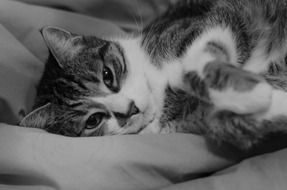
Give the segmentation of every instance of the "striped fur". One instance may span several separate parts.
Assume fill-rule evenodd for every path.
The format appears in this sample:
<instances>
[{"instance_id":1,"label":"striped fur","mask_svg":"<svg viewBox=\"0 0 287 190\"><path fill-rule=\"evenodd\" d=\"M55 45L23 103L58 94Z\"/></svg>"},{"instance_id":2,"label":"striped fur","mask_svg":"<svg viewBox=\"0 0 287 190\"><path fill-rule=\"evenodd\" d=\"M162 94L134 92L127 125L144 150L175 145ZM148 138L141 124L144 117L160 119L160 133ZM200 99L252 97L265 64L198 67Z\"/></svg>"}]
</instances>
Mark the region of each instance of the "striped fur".
<instances>
[{"instance_id":1,"label":"striped fur","mask_svg":"<svg viewBox=\"0 0 287 190\"><path fill-rule=\"evenodd\" d=\"M287 2L282 0L183 0L175 4L165 13L145 27L140 35L136 37L118 38L109 41L90 36L83 36L72 34L62 29L49 27L45 30L44 37L53 55L56 60L49 60L38 91L38 96L35 107L44 106L40 111L41 122L35 122L39 114L39 109L24 119L21 125L44 128L51 132L60 131L64 135L79 136L139 133L162 133L181 132L196 133L221 143L228 143L243 149L249 149L264 141L272 133L286 133L287 115L286 61L287 45L286 41L287 29L285 24L287 20ZM107 113L101 127L87 133L85 123L91 114L99 111ZM102 72L105 66L111 67L117 82L111 87L107 87L103 82ZM134 113L124 117L122 113ZM50 117L49 123L42 121ZM64 117L53 117L58 114ZM77 114L80 109L81 117ZM72 135L70 131L77 131Z\"/></svg>"}]
</instances>

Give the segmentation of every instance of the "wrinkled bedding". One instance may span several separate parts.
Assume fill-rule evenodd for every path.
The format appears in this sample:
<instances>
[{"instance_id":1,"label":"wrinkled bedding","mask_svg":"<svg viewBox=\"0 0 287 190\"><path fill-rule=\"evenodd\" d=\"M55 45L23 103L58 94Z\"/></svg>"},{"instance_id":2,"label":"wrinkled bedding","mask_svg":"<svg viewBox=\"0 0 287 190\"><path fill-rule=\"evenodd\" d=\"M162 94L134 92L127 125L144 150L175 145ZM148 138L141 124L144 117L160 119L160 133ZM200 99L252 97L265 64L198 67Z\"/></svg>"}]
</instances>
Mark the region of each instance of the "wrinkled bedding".
<instances>
[{"instance_id":1,"label":"wrinkled bedding","mask_svg":"<svg viewBox=\"0 0 287 190\"><path fill-rule=\"evenodd\" d=\"M202 137L190 134L150 135L138 135L103 137L79 138L72 138L49 134L37 129L19 128L17 124L25 114L31 110L36 91L36 87L44 68L44 64L48 56L48 51L38 31L45 25L54 25L62 27L76 33L97 35L106 38L137 30L164 11L175 0L61 0L23 0L19 1L7 0L0 0L0 7L0 150L0 189L25 190L41 189L48 190L77 190L81 189L114 190L160 189L165 190L219 190L223 189L238 190L266 190L287 189L287 183L287 150L285 149L260 155L240 161L243 156L232 149L228 147L220 153L207 143Z\"/></svg>"}]
</instances>

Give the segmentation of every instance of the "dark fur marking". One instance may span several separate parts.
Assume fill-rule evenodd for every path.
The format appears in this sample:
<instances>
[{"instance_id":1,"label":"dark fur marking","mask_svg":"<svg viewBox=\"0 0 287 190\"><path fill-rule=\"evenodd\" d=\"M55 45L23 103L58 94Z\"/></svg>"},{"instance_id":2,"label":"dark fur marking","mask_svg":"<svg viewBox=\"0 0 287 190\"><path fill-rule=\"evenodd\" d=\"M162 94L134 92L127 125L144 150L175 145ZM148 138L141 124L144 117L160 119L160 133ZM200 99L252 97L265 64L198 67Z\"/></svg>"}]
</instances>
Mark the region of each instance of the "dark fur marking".
<instances>
[{"instance_id":1,"label":"dark fur marking","mask_svg":"<svg viewBox=\"0 0 287 190\"><path fill-rule=\"evenodd\" d=\"M229 55L227 51L223 45L224 44L220 44L220 42L208 42L207 47L206 45L205 51L208 51L209 52L217 58L218 60L225 61L229 62L230 60L230 59Z\"/></svg>"},{"instance_id":2,"label":"dark fur marking","mask_svg":"<svg viewBox=\"0 0 287 190\"><path fill-rule=\"evenodd\" d=\"M185 84L187 88L187 91L190 95L195 96L199 96L196 98L207 98L209 99L208 91L207 87L205 83L199 76L195 71L193 71L186 73L183 77L184 84Z\"/></svg>"},{"instance_id":3,"label":"dark fur marking","mask_svg":"<svg viewBox=\"0 0 287 190\"><path fill-rule=\"evenodd\" d=\"M230 64L224 63L218 61L214 61L207 64L204 69L204 73L205 77L204 80L209 87L212 88L216 89L221 90L228 88L232 88L237 91L242 92L248 91L252 89L259 83L263 81L263 77L247 71L245 71Z\"/></svg>"},{"instance_id":4,"label":"dark fur marking","mask_svg":"<svg viewBox=\"0 0 287 190\"><path fill-rule=\"evenodd\" d=\"M185 89L183 90L176 87L167 86L165 92L166 96L165 98L163 111L164 113L161 118L160 122L163 128L167 127L170 128L176 128L176 131L186 132L203 133L200 126L204 126L203 119L206 115L208 111L212 109L212 103L210 102L208 92L205 83L200 78L196 72L190 72L185 74L183 80L185 85Z\"/></svg>"},{"instance_id":5,"label":"dark fur marking","mask_svg":"<svg viewBox=\"0 0 287 190\"><path fill-rule=\"evenodd\" d=\"M221 111L211 115L208 119L208 130L206 135L212 138L216 141L220 140L221 142L232 143L235 147L239 147L242 149L248 149L262 140L264 136L264 131L261 127L258 121L255 120L252 115L240 115L227 111Z\"/></svg>"},{"instance_id":6,"label":"dark fur marking","mask_svg":"<svg viewBox=\"0 0 287 190\"><path fill-rule=\"evenodd\" d=\"M270 120L257 121L252 115L238 115L234 113L227 111L221 111L223 112L218 112L214 115L210 115L208 125L209 125L207 135L217 141L220 139L220 141L228 143L238 147L243 150L248 150L257 146L258 146L266 140L270 134L281 133L286 133L287 117L285 116L281 116L275 117Z\"/></svg>"}]
</instances>

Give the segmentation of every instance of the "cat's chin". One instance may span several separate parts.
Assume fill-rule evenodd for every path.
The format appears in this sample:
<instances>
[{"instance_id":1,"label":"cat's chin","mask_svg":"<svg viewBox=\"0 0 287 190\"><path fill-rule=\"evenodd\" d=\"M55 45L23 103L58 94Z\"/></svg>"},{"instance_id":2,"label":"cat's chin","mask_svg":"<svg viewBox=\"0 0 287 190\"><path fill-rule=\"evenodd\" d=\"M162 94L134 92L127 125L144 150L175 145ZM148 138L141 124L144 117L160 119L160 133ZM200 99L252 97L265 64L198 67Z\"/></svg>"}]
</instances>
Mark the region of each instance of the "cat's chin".
<instances>
[{"instance_id":1,"label":"cat's chin","mask_svg":"<svg viewBox=\"0 0 287 190\"><path fill-rule=\"evenodd\" d=\"M131 117L124 126L115 131L111 132L112 133L108 135L119 135L134 134L138 134L143 130L151 123L152 123L155 117L154 118L154 114L148 113L150 114L139 113L141 114L137 114Z\"/></svg>"},{"instance_id":2,"label":"cat's chin","mask_svg":"<svg viewBox=\"0 0 287 190\"><path fill-rule=\"evenodd\" d=\"M158 133L152 131L158 131L156 130L150 130L150 128L157 128L160 126L156 126L158 123L157 115L156 106L155 108L154 104L149 104L149 105L145 111L144 111L142 115L143 115L142 125L141 130L138 131L137 134L154 133ZM149 131L151 132L146 132Z\"/></svg>"}]
</instances>

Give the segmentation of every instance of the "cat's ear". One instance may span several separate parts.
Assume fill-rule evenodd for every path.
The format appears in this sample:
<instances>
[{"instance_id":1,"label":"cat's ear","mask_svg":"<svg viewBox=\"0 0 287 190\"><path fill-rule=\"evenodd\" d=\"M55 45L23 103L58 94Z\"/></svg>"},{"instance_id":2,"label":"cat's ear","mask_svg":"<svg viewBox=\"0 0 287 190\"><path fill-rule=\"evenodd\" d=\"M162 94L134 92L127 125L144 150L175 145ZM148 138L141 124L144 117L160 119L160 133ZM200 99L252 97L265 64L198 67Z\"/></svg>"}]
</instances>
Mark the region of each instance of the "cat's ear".
<instances>
[{"instance_id":1,"label":"cat's ear","mask_svg":"<svg viewBox=\"0 0 287 190\"><path fill-rule=\"evenodd\" d=\"M36 128L44 129L48 127L49 123L49 121L53 115L52 112L51 104L49 103L46 104L36 109L24 117L21 121L19 125L23 127Z\"/></svg>"},{"instance_id":2,"label":"cat's ear","mask_svg":"<svg viewBox=\"0 0 287 190\"><path fill-rule=\"evenodd\" d=\"M41 32L44 39L50 51L53 55L60 65L67 60L71 59L74 56L81 50L82 46L80 42L81 42L82 36L79 36L71 33L64 29L57 27L47 26L43 28L42 28Z\"/></svg>"}]
</instances>

